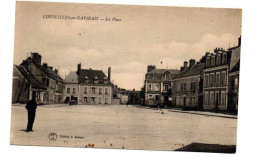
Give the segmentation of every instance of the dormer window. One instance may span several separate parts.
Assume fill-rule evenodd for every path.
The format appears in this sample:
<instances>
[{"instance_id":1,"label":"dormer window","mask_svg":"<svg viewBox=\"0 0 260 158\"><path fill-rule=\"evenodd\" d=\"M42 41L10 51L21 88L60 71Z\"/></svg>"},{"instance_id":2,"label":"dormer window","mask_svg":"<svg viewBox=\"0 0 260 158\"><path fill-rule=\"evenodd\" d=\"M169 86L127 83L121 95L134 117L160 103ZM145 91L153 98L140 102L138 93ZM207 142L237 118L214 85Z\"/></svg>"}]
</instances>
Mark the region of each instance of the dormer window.
<instances>
[{"instance_id":1,"label":"dormer window","mask_svg":"<svg viewBox=\"0 0 260 158\"><path fill-rule=\"evenodd\" d=\"M87 76L85 76L84 81L85 83L89 83L89 80Z\"/></svg>"},{"instance_id":2,"label":"dormer window","mask_svg":"<svg viewBox=\"0 0 260 158\"><path fill-rule=\"evenodd\" d=\"M107 77L104 77L103 80L104 83L108 83L108 81Z\"/></svg>"},{"instance_id":3,"label":"dormer window","mask_svg":"<svg viewBox=\"0 0 260 158\"><path fill-rule=\"evenodd\" d=\"M98 78L99 77L95 76L94 81L94 83L98 83Z\"/></svg>"},{"instance_id":4,"label":"dormer window","mask_svg":"<svg viewBox=\"0 0 260 158\"><path fill-rule=\"evenodd\" d=\"M170 73L171 72L167 71L164 73L164 78L165 80L169 80L170 78Z\"/></svg>"}]
</instances>

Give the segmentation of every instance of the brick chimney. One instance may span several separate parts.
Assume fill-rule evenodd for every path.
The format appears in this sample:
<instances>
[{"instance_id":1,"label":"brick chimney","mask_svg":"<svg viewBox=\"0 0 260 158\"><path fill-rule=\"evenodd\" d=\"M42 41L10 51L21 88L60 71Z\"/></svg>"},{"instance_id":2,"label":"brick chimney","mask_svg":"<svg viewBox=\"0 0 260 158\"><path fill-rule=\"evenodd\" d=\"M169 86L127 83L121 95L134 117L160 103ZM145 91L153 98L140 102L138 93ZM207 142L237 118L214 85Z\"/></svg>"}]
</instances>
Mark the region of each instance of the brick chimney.
<instances>
[{"instance_id":1,"label":"brick chimney","mask_svg":"<svg viewBox=\"0 0 260 158\"><path fill-rule=\"evenodd\" d=\"M186 60L184 63L183 69L187 68L188 66L188 62Z\"/></svg>"},{"instance_id":2,"label":"brick chimney","mask_svg":"<svg viewBox=\"0 0 260 158\"><path fill-rule=\"evenodd\" d=\"M55 74L59 75L58 74L58 70L56 69L54 70Z\"/></svg>"},{"instance_id":3,"label":"brick chimney","mask_svg":"<svg viewBox=\"0 0 260 158\"><path fill-rule=\"evenodd\" d=\"M190 68L195 65L196 62L195 59L190 59L189 62L189 66Z\"/></svg>"},{"instance_id":4,"label":"brick chimney","mask_svg":"<svg viewBox=\"0 0 260 158\"><path fill-rule=\"evenodd\" d=\"M35 60L37 63L41 64L41 57L42 59L41 55L36 52L31 52L31 58Z\"/></svg>"},{"instance_id":5,"label":"brick chimney","mask_svg":"<svg viewBox=\"0 0 260 158\"><path fill-rule=\"evenodd\" d=\"M108 67L108 80L111 80L111 67Z\"/></svg>"},{"instance_id":6,"label":"brick chimney","mask_svg":"<svg viewBox=\"0 0 260 158\"><path fill-rule=\"evenodd\" d=\"M46 70L48 68L48 64L45 62L44 61L43 66Z\"/></svg>"},{"instance_id":7,"label":"brick chimney","mask_svg":"<svg viewBox=\"0 0 260 158\"><path fill-rule=\"evenodd\" d=\"M81 63L79 63L77 67L77 74L80 75L81 73Z\"/></svg>"},{"instance_id":8,"label":"brick chimney","mask_svg":"<svg viewBox=\"0 0 260 158\"><path fill-rule=\"evenodd\" d=\"M156 67L155 65L148 65L147 68L147 72L149 72L157 68Z\"/></svg>"}]
</instances>

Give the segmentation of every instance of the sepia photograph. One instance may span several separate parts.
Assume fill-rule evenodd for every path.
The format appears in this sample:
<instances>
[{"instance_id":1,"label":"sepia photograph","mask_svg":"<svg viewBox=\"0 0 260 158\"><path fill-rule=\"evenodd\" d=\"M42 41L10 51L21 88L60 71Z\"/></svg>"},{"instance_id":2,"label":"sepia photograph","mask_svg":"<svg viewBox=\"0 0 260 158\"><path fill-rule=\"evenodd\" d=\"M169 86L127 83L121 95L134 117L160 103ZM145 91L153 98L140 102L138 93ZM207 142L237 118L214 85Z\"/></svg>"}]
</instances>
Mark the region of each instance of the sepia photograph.
<instances>
[{"instance_id":1,"label":"sepia photograph","mask_svg":"<svg viewBox=\"0 0 260 158\"><path fill-rule=\"evenodd\" d=\"M124 149L166 151L181 151L223 153L235 154L237 150L237 126L239 103L240 62L242 39L242 8L175 7L168 6L128 5L55 2L35 2L17 1L15 12L15 27L12 81L10 144L14 145L114 149Z\"/></svg>"}]
</instances>

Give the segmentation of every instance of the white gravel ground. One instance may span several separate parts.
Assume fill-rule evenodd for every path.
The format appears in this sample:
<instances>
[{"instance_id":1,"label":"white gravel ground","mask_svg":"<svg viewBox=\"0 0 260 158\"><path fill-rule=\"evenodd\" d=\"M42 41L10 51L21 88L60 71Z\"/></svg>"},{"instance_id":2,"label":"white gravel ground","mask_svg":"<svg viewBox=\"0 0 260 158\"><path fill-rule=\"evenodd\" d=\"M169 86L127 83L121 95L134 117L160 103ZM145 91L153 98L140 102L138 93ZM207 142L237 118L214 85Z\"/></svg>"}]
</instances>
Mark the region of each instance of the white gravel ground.
<instances>
[{"instance_id":1,"label":"white gravel ground","mask_svg":"<svg viewBox=\"0 0 260 158\"><path fill-rule=\"evenodd\" d=\"M25 132L27 121L27 112L23 105L12 105L11 132L11 144L20 145L58 146L84 147L105 148L160 150L174 150L193 143L221 144L224 145L236 145L236 141L237 119L213 116L202 115L174 112L176 111L163 110L165 114L161 114L161 111L152 109L140 108L134 106L116 105L86 105L70 106L61 104L59 105L52 105L38 106L34 127L34 131L29 133ZM49 133L56 133L58 138L54 141L49 139Z\"/></svg>"}]
</instances>

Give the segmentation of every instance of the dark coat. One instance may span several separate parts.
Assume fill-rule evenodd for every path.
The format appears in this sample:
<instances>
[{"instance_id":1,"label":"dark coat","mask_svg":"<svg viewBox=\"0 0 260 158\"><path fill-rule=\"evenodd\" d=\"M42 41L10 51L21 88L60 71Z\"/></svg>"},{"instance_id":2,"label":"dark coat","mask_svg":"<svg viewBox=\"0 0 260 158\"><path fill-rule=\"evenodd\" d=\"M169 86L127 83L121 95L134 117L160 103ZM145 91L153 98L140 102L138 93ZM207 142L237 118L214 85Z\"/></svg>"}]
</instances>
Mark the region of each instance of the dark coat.
<instances>
[{"instance_id":1,"label":"dark coat","mask_svg":"<svg viewBox=\"0 0 260 158\"><path fill-rule=\"evenodd\" d=\"M35 111L37 108L37 102L34 100L29 100L31 101L27 102L27 105L24 107L29 111Z\"/></svg>"}]
</instances>

